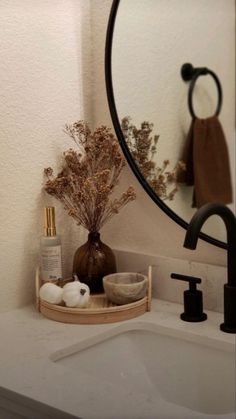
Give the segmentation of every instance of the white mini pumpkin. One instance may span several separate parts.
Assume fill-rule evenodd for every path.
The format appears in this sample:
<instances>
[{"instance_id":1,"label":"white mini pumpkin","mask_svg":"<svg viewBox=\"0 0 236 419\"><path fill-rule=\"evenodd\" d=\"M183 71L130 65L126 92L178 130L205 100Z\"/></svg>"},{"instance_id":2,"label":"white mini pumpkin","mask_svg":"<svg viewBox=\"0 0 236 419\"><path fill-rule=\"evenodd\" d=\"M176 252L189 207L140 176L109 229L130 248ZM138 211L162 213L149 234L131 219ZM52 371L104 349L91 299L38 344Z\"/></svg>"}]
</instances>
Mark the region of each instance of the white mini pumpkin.
<instances>
[{"instance_id":1,"label":"white mini pumpkin","mask_svg":"<svg viewBox=\"0 0 236 419\"><path fill-rule=\"evenodd\" d=\"M76 280L76 281L68 283L63 287L63 291L62 298L65 303L67 307L72 307L83 308L87 307L89 302L90 296L90 290L88 286L87 285Z\"/></svg>"},{"instance_id":2,"label":"white mini pumpkin","mask_svg":"<svg viewBox=\"0 0 236 419\"><path fill-rule=\"evenodd\" d=\"M39 291L39 295L41 299L49 303L54 304L59 304L62 302L62 298L63 290L62 288L52 283L46 283L42 285Z\"/></svg>"}]
</instances>

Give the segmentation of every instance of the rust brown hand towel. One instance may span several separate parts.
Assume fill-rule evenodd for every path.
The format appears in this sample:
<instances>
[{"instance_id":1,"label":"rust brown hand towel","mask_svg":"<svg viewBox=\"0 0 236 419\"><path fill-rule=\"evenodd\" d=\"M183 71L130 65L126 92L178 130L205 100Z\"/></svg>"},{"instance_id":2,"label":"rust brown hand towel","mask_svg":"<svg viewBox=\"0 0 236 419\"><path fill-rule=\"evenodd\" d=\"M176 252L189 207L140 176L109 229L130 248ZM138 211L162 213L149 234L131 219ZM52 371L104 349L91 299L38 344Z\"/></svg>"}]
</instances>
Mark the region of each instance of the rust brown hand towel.
<instances>
[{"instance_id":1,"label":"rust brown hand towel","mask_svg":"<svg viewBox=\"0 0 236 419\"><path fill-rule=\"evenodd\" d=\"M227 204L232 202L232 186L228 151L226 142L222 127L217 117L215 116L205 119L196 118L192 121L185 145L182 159L186 166L186 171L179 174L178 181L194 186L193 199L193 207L199 208L206 203L213 202L219 202Z\"/></svg>"}]
</instances>

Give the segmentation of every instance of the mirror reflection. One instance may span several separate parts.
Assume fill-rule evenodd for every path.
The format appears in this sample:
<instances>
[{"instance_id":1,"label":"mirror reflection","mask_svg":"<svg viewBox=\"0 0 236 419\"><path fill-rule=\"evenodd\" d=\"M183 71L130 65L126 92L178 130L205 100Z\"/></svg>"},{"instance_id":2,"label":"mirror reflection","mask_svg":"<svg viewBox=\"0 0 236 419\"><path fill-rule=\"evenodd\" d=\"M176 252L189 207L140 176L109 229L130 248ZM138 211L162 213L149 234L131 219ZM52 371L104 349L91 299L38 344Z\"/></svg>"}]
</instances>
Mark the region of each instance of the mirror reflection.
<instances>
[{"instance_id":1,"label":"mirror reflection","mask_svg":"<svg viewBox=\"0 0 236 419\"><path fill-rule=\"evenodd\" d=\"M114 29L112 53L112 74L115 102L119 119L126 143L140 171L157 195L180 217L188 222L196 210L206 202L225 202L234 212L235 167L235 0L224 2L220 0L151 0L121 0L118 10ZM226 241L224 225L213 217L206 223L204 232L221 241Z\"/></svg>"}]
</instances>

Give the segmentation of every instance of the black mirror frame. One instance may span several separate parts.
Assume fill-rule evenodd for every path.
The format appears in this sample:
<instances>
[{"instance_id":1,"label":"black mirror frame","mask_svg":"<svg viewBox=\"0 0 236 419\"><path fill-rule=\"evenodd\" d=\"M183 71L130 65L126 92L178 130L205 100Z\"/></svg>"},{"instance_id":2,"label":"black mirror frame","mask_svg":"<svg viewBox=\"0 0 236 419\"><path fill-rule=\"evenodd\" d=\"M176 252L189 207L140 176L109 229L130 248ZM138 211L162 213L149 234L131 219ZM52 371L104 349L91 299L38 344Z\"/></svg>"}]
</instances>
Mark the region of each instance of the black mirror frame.
<instances>
[{"instance_id":1,"label":"black mirror frame","mask_svg":"<svg viewBox=\"0 0 236 419\"><path fill-rule=\"evenodd\" d=\"M121 128L117 112L114 95L112 76L112 47L115 22L120 0L113 0L109 17L106 36L105 53L105 78L108 102L111 116L115 131L119 142L126 159L128 162L130 167L138 180L152 200L173 220L182 227L187 230L189 224L181 218L173 211L158 197L145 179L134 161L124 138ZM224 249L227 249L227 244L204 233L200 233L200 238L209 243Z\"/></svg>"}]
</instances>

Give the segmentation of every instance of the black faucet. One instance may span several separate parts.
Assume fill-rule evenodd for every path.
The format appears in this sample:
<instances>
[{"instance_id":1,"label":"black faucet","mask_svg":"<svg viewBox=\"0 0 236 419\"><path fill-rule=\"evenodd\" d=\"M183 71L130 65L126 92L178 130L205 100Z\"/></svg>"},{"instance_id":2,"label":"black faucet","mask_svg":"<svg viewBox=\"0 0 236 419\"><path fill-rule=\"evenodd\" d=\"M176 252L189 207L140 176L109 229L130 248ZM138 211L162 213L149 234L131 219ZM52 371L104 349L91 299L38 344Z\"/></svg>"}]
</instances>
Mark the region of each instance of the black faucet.
<instances>
[{"instance_id":1,"label":"black faucet","mask_svg":"<svg viewBox=\"0 0 236 419\"><path fill-rule=\"evenodd\" d=\"M230 209L224 205L219 203L211 203L203 206L195 213L190 222L185 236L184 247L191 249L196 249L198 239L200 231L205 221L212 215L219 215L223 220L225 224L227 232L227 244L228 248L227 252L228 268L228 281L224 286L224 322L220 326L221 330L228 333L236 333L236 217Z\"/></svg>"}]
</instances>

